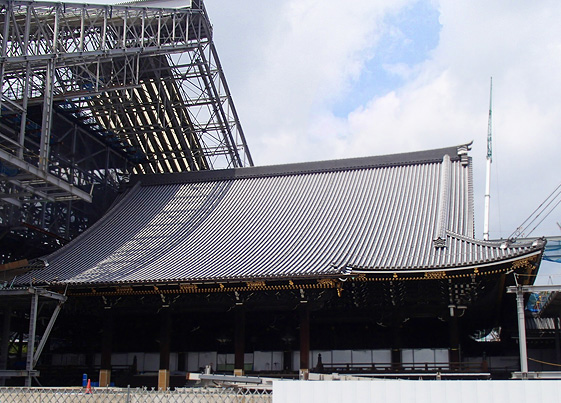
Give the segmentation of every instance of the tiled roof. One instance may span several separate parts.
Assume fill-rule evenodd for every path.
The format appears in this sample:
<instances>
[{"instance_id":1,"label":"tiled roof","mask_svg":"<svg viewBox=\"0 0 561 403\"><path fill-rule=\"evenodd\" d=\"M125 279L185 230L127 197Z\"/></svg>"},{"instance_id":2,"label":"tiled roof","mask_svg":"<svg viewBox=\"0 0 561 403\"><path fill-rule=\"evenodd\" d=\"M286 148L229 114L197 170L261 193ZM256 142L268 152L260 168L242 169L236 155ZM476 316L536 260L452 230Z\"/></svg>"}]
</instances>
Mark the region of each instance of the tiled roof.
<instances>
[{"instance_id":1,"label":"tiled roof","mask_svg":"<svg viewBox=\"0 0 561 403\"><path fill-rule=\"evenodd\" d=\"M540 243L483 242L474 239L474 227L471 162L465 146L386 156L274 166L147 176L141 176L123 199L85 233L58 251L46 257L49 267L28 273L17 282L28 282L32 277L45 281L59 280L70 284L216 281L333 276L350 272L426 270L488 264L536 252L544 246Z\"/></svg>"}]
</instances>

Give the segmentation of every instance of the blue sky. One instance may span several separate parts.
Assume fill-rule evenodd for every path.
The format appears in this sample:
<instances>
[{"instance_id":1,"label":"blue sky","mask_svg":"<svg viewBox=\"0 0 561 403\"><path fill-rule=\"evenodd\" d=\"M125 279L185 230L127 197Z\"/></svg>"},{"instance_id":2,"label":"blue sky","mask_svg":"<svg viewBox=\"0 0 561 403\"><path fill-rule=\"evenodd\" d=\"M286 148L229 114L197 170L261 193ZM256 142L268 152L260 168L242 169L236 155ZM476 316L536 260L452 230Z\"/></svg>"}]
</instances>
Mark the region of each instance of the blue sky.
<instances>
[{"instance_id":1,"label":"blue sky","mask_svg":"<svg viewBox=\"0 0 561 403\"><path fill-rule=\"evenodd\" d=\"M344 116L376 96L381 96L403 85L407 79L398 71L408 71L418 64L429 58L429 53L437 46L441 27L439 20L439 13L435 6L429 2L423 1L418 1L404 8L395 14L390 14L385 18L381 35L378 42L373 44L370 57L366 60L363 68L357 80L353 80L343 96L333 106L333 111L336 116Z\"/></svg>"}]
</instances>

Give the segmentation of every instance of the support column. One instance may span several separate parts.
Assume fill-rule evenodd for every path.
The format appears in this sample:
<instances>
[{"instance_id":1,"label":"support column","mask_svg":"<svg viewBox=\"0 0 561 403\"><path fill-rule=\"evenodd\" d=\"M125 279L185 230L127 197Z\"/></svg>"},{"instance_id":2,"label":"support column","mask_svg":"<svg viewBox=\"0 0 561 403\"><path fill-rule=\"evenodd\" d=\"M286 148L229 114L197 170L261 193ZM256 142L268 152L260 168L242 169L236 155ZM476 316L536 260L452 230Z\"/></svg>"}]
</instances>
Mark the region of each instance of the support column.
<instances>
[{"instance_id":1,"label":"support column","mask_svg":"<svg viewBox=\"0 0 561 403\"><path fill-rule=\"evenodd\" d=\"M24 84L22 106L22 111L18 141L20 146L17 154L20 159L24 159L25 133L26 129L29 91L31 76L31 63L27 60ZM30 6L26 6L26 16L24 38L24 45L23 52L26 57L29 53L29 43L31 20L32 11Z\"/></svg>"},{"instance_id":2,"label":"support column","mask_svg":"<svg viewBox=\"0 0 561 403\"><path fill-rule=\"evenodd\" d=\"M11 315L12 311L11 306L9 304L4 307L2 333L2 338L0 352L0 370L7 370L8 359L10 340ZM1 377L0 380L0 386L4 386L6 378Z\"/></svg>"},{"instance_id":3,"label":"support column","mask_svg":"<svg viewBox=\"0 0 561 403\"><path fill-rule=\"evenodd\" d=\"M111 380L111 356L112 350L113 328L113 309L109 309L104 311L105 315L102 336L101 369L99 375L99 387L109 387Z\"/></svg>"},{"instance_id":4,"label":"support column","mask_svg":"<svg viewBox=\"0 0 561 403\"><path fill-rule=\"evenodd\" d=\"M41 126L41 134L39 154L39 169L44 172L48 172L50 153L50 142L53 114L53 107L55 74L56 68L54 59L52 59L47 61L47 67L45 77L45 88Z\"/></svg>"},{"instance_id":5,"label":"support column","mask_svg":"<svg viewBox=\"0 0 561 403\"><path fill-rule=\"evenodd\" d=\"M33 364L35 348L36 325L37 319L38 303L39 297L36 291L32 295L30 315L29 320L30 321L29 328L27 350L26 370L28 374L25 381L25 386L31 386L32 377L30 372L33 371Z\"/></svg>"},{"instance_id":6,"label":"support column","mask_svg":"<svg viewBox=\"0 0 561 403\"><path fill-rule=\"evenodd\" d=\"M521 371L523 379L527 378L528 368L527 350L526 339L525 319L524 306L524 297L522 287L518 286L516 291L517 307L518 320L519 340L520 362Z\"/></svg>"},{"instance_id":7,"label":"support column","mask_svg":"<svg viewBox=\"0 0 561 403\"><path fill-rule=\"evenodd\" d=\"M398 372L402 370L402 353L401 334L401 330L400 325L396 323L392 327L392 337L391 360L391 370L394 372Z\"/></svg>"},{"instance_id":8,"label":"support column","mask_svg":"<svg viewBox=\"0 0 561 403\"><path fill-rule=\"evenodd\" d=\"M244 376L245 352L245 320L246 322L245 308L241 306L236 308L235 339L235 348L234 371L234 376Z\"/></svg>"},{"instance_id":9,"label":"support column","mask_svg":"<svg viewBox=\"0 0 561 403\"><path fill-rule=\"evenodd\" d=\"M299 378L304 380L308 379L309 370L310 366L309 364L310 346L310 327L309 310L308 305L305 303L300 306L299 318L300 316L300 371Z\"/></svg>"},{"instance_id":10,"label":"support column","mask_svg":"<svg viewBox=\"0 0 561 403\"><path fill-rule=\"evenodd\" d=\"M459 370L460 368L459 338L458 321L457 312L456 308L450 308L449 329L449 361L451 370Z\"/></svg>"},{"instance_id":11,"label":"support column","mask_svg":"<svg viewBox=\"0 0 561 403\"><path fill-rule=\"evenodd\" d=\"M283 354L283 364L284 364L283 368L283 372L288 372L292 371L293 367L293 353L291 349L289 348L290 349L284 351Z\"/></svg>"},{"instance_id":12,"label":"support column","mask_svg":"<svg viewBox=\"0 0 561 403\"><path fill-rule=\"evenodd\" d=\"M158 378L158 390L166 390L169 388L170 378L170 360L171 328L171 312L169 308L163 308L161 315L160 338L160 362Z\"/></svg>"},{"instance_id":13,"label":"support column","mask_svg":"<svg viewBox=\"0 0 561 403\"><path fill-rule=\"evenodd\" d=\"M552 319L554 319L555 331L555 344L556 358L556 362L557 364L561 364L561 345L560 328L559 323L560 317L556 317Z\"/></svg>"},{"instance_id":14,"label":"support column","mask_svg":"<svg viewBox=\"0 0 561 403\"><path fill-rule=\"evenodd\" d=\"M12 18L13 10L13 3L7 3L5 14L4 23L4 28L2 37L2 41L0 53L3 59L7 56L7 50L9 38L10 26L10 19ZM0 89L4 88L4 82L5 68L6 62L2 61L0 64ZM1 112L2 100L0 96L0 116Z\"/></svg>"}]
</instances>

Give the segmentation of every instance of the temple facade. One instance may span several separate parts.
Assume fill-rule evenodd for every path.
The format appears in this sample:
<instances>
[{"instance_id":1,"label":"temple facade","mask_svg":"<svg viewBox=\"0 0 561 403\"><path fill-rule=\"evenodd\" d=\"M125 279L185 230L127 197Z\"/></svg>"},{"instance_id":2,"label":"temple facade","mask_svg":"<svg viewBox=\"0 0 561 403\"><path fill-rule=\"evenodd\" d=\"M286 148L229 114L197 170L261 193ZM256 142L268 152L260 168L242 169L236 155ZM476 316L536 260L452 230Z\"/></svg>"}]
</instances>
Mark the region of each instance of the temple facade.
<instances>
[{"instance_id":1,"label":"temple facade","mask_svg":"<svg viewBox=\"0 0 561 403\"><path fill-rule=\"evenodd\" d=\"M516 369L516 316L514 299L504 291L509 284L534 282L546 241L540 239L488 241L475 240L472 170L469 145L383 156L271 166L140 176L131 178L130 186L104 217L73 241L10 279L11 288L32 286L67 296L39 366L45 380L53 370L99 371L99 385L147 383L149 373L161 388L185 383L185 373L207 369L239 375L253 373L305 378L310 371L363 373L392 375L423 372L502 375Z\"/></svg>"}]
</instances>

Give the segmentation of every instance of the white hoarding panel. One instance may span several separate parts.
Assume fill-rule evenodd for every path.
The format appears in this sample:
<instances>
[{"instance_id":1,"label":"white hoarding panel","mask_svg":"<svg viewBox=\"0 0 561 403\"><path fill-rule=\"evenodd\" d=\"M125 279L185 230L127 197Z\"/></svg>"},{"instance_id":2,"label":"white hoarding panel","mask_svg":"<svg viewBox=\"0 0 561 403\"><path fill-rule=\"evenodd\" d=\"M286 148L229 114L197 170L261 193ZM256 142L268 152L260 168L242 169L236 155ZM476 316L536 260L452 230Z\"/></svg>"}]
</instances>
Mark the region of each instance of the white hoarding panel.
<instances>
[{"instance_id":1,"label":"white hoarding panel","mask_svg":"<svg viewBox=\"0 0 561 403\"><path fill-rule=\"evenodd\" d=\"M476 381L464 380L460 381L452 380L441 381L391 380L356 381L290 381L273 381L273 403L344 403L349 402L374 403L467 403L482 402L505 403L548 403L561 401L561 380L540 380Z\"/></svg>"}]
</instances>

